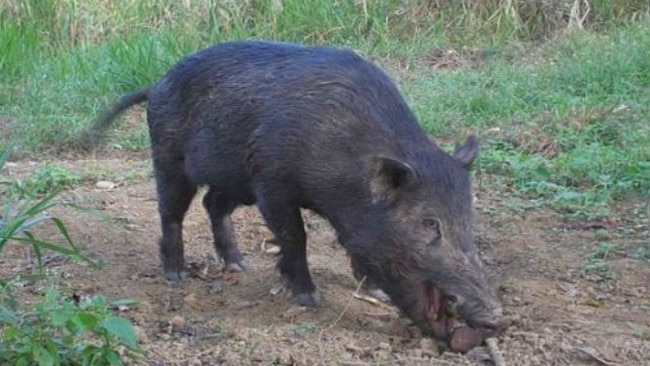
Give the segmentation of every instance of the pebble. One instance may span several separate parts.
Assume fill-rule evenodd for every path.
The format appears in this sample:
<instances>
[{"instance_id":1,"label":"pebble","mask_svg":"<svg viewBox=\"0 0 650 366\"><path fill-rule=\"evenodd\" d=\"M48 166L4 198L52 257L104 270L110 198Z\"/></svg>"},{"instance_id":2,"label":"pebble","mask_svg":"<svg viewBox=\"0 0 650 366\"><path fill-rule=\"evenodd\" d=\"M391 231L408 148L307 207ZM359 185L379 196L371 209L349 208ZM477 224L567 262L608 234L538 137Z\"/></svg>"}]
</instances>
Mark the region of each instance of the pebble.
<instances>
[{"instance_id":1,"label":"pebble","mask_svg":"<svg viewBox=\"0 0 650 366\"><path fill-rule=\"evenodd\" d=\"M484 338L482 332L478 330L472 328L468 326L462 326L455 329L452 335L450 342L451 349L455 352L459 352L464 353L481 344Z\"/></svg>"},{"instance_id":2,"label":"pebble","mask_svg":"<svg viewBox=\"0 0 650 366\"><path fill-rule=\"evenodd\" d=\"M145 344L149 343L149 339L147 335L145 330L141 327L136 325L135 327L134 325L134 330L139 343L141 344Z\"/></svg>"},{"instance_id":3,"label":"pebble","mask_svg":"<svg viewBox=\"0 0 650 366\"><path fill-rule=\"evenodd\" d=\"M182 316L176 315L170 320L170 324L172 328L172 330L178 330L186 326L186 320Z\"/></svg>"},{"instance_id":4,"label":"pebble","mask_svg":"<svg viewBox=\"0 0 650 366\"><path fill-rule=\"evenodd\" d=\"M218 294L222 292L223 290L223 288L221 282L218 280L216 280L211 283L211 284L209 292L211 294Z\"/></svg>"},{"instance_id":5,"label":"pebble","mask_svg":"<svg viewBox=\"0 0 650 366\"><path fill-rule=\"evenodd\" d=\"M281 247L277 245L268 243L266 240L263 240L261 244L262 249L266 254L275 255L279 254L281 250Z\"/></svg>"},{"instance_id":6,"label":"pebble","mask_svg":"<svg viewBox=\"0 0 650 366\"><path fill-rule=\"evenodd\" d=\"M378 349L386 350L391 351L392 349L391 345L389 343L385 342L380 342L378 345Z\"/></svg>"},{"instance_id":7,"label":"pebble","mask_svg":"<svg viewBox=\"0 0 650 366\"><path fill-rule=\"evenodd\" d=\"M197 308L198 302L198 300L195 293L191 293L184 297L184 305L190 308Z\"/></svg>"},{"instance_id":8,"label":"pebble","mask_svg":"<svg viewBox=\"0 0 650 366\"><path fill-rule=\"evenodd\" d=\"M287 319L291 319L297 316L306 312L308 308L296 305L292 305L290 308L285 311L282 315L283 318Z\"/></svg>"},{"instance_id":9,"label":"pebble","mask_svg":"<svg viewBox=\"0 0 650 366\"><path fill-rule=\"evenodd\" d=\"M434 339L430 338L426 337L428 338L422 338L420 341L420 347L422 351L422 354L426 356L433 357L439 354L438 346L437 345Z\"/></svg>"},{"instance_id":10,"label":"pebble","mask_svg":"<svg viewBox=\"0 0 650 366\"><path fill-rule=\"evenodd\" d=\"M138 311L149 314L153 312L153 307L151 303L147 301L139 301L135 306Z\"/></svg>"},{"instance_id":11,"label":"pebble","mask_svg":"<svg viewBox=\"0 0 650 366\"><path fill-rule=\"evenodd\" d=\"M200 358L197 357L193 357L187 360L187 365L190 366L199 366L203 365L203 363Z\"/></svg>"},{"instance_id":12,"label":"pebble","mask_svg":"<svg viewBox=\"0 0 650 366\"><path fill-rule=\"evenodd\" d=\"M112 189L116 187L116 184L112 182L108 181L99 181L96 183L96 187L102 189Z\"/></svg>"}]
</instances>

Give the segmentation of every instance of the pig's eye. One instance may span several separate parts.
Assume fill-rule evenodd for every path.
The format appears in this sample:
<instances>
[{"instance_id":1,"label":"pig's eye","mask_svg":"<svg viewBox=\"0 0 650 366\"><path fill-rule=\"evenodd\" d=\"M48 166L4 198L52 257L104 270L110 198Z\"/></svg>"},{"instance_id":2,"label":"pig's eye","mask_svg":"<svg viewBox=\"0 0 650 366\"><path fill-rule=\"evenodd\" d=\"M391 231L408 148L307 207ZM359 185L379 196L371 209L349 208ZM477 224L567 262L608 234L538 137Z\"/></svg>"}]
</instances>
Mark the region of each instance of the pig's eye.
<instances>
[{"instance_id":1,"label":"pig's eye","mask_svg":"<svg viewBox=\"0 0 650 366\"><path fill-rule=\"evenodd\" d=\"M436 246L440 243L441 234L440 231L440 224L438 220L434 219L426 219L422 222L427 231L430 238L429 244Z\"/></svg>"},{"instance_id":2,"label":"pig's eye","mask_svg":"<svg viewBox=\"0 0 650 366\"><path fill-rule=\"evenodd\" d=\"M434 230L438 230L439 228L439 223L437 220L433 219L425 219L423 222L424 226L429 229Z\"/></svg>"},{"instance_id":3,"label":"pig's eye","mask_svg":"<svg viewBox=\"0 0 650 366\"><path fill-rule=\"evenodd\" d=\"M424 219L423 223L426 229L435 233L437 239L440 235L440 224L438 220L434 219Z\"/></svg>"}]
</instances>

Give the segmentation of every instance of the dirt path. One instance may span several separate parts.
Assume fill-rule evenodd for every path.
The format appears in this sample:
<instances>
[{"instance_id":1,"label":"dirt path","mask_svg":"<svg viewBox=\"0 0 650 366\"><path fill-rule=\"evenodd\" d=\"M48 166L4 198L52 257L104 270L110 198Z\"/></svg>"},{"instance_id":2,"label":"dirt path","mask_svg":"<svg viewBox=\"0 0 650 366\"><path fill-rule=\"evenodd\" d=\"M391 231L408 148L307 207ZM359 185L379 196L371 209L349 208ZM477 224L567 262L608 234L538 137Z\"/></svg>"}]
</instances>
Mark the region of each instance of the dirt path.
<instances>
[{"instance_id":1,"label":"dirt path","mask_svg":"<svg viewBox=\"0 0 650 366\"><path fill-rule=\"evenodd\" d=\"M136 159L70 161L58 163L87 177L101 173L116 178L117 188L97 189L93 180L63 195L64 201L94 208L94 214L63 205L52 212L68 224L74 240L91 256L105 263L101 271L64 261L53 261L48 264L72 289L85 293L102 293L111 298L142 299L146 304L125 312L145 333L141 341L149 353L148 365L488 365L492 364L483 346L466 355L438 354L430 342L418 339L390 306L377 306L351 297L357 285L350 273L349 262L326 221L305 212L308 231L308 257L314 279L323 296L324 306L318 311L303 311L292 307L283 290L275 268L275 257L260 250L260 242L270 236L255 208L238 208L233 218L239 243L253 269L242 275L225 275L214 261L208 219L196 198L185 223L186 254L193 275L184 285L171 289L161 277L157 245L159 231L154 184L150 176L150 164L140 156ZM650 263L632 257L635 250L650 239L647 213L642 205L623 205L617 212L618 218L603 224L570 223L554 211L522 209L524 203L484 186L477 189L477 238L488 269L498 283L507 312L521 315L521 323L510 330L498 344L508 365L650 365ZM28 254L15 248L0 259L0 273L5 274L27 265ZM586 259L603 243L612 246L604 261ZM20 163L11 167L14 174L32 170L36 166Z\"/></svg>"}]
</instances>

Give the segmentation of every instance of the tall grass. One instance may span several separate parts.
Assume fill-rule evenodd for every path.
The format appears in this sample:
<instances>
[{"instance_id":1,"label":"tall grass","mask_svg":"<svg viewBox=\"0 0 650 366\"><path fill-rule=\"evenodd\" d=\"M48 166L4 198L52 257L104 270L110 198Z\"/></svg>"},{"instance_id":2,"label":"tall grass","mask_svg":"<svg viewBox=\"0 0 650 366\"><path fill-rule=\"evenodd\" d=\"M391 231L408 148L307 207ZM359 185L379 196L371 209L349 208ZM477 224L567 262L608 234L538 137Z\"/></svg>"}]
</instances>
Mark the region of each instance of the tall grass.
<instances>
[{"instance_id":1,"label":"tall grass","mask_svg":"<svg viewBox=\"0 0 650 366\"><path fill-rule=\"evenodd\" d=\"M49 55L79 47L85 48L105 42L140 35L148 35L155 38L168 34L187 49L226 39L256 37L313 43L326 42L354 46L368 51L416 46L425 40L450 41L464 44L548 38L569 27L607 28L647 16L650 8L650 0L488 0L482 1L360 0L307 1L295 0L207 0L203 1L137 0L82 1L78 0L6 0L0 4L0 31L3 54L0 58L0 70L4 76L14 74L24 67L28 69L35 60L27 57L37 49L39 56Z\"/></svg>"}]
</instances>

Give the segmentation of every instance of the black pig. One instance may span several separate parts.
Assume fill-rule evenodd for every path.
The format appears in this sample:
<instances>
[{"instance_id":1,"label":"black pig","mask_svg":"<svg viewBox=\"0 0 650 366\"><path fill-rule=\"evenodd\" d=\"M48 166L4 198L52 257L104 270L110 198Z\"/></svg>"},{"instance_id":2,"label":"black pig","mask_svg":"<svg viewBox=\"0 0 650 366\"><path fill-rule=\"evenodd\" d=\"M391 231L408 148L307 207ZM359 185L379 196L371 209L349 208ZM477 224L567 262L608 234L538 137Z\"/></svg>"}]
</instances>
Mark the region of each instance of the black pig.
<instances>
[{"instance_id":1,"label":"black pig","mask_svg":"<svg viewBox=\"0 0 650 366\"><path fill-rule=\"evenodd\" d=\"M84 135L93 145L119 114L136 103L148 101L147 113L162 229L160 252L167 280L181 281L184 268L182 230L183 218L200 184L210 187L202 202L211 220L215 247L229 270L240 271L248 269L233 236L230 214L240 205L256 205L282 247L278 268L289 284L296 304L316 307L315 289L306 260L306 236L299 208L310 209L329 220L350 257L357 277L366 276L372 285L381 288L397 306L425 332L444 336L447 331L436 331L437 318L451 302L470 325L495 329L505 327L498 300L488 284L473 237L471 184L467 170L477 155L477 140L473 135L450 156L430 141L389 76L374 64L347 49L260 41L239 41L215 45L184 58L153 86L124 97Z\"/></svg>"}]
</instances>

